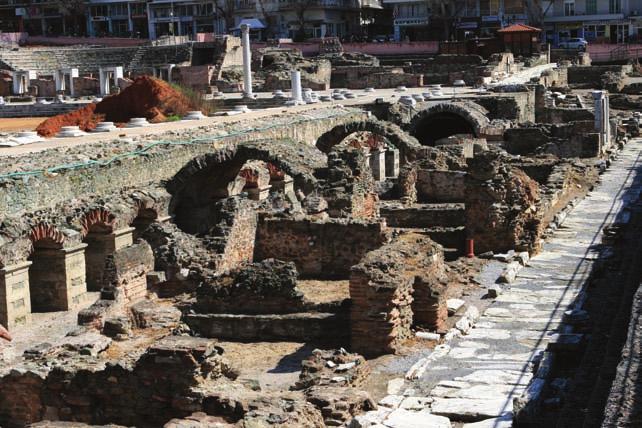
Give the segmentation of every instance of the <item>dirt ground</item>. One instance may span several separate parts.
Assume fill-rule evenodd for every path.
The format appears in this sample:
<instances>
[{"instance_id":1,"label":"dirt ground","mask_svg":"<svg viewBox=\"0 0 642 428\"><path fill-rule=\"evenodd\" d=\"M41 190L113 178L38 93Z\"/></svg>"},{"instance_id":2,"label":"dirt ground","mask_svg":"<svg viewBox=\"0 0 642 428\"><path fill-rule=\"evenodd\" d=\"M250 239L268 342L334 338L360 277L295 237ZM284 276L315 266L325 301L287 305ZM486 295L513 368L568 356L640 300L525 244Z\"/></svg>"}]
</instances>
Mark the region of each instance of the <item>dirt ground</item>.
<instances>
[{"instance_id":1,"label":"dirt ground","mask_svg":"<svg viewBox=\"0 0 642 428\"><path fill-rule=\"evenodd\" d=\"M29 117L25 118L4 118L0 119L0 132L32 131L42 122L48 118L41 117Z\"/></svg>"}]
</instances>

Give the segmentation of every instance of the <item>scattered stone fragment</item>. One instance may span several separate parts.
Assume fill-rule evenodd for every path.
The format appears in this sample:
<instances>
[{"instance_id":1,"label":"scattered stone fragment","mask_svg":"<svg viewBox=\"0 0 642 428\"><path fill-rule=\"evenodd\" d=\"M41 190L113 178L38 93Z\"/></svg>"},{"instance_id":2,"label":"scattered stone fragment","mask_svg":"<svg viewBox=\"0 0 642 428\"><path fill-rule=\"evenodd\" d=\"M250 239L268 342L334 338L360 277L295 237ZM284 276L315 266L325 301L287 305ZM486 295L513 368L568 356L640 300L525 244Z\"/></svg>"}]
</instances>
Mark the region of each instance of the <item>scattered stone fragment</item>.
<instances>
[{"instance_id":1,"label":"scattered stone fragment","mask_svg":"<svg viewBox=\"0 0 642 428\"><path fill-rule=\"evenodd\" d=\"M465 305L465 301L460 299L447 299L446 303L448 310L448 315L451 316L455 314L460 309Z\"/></svg>"}]
</instances>

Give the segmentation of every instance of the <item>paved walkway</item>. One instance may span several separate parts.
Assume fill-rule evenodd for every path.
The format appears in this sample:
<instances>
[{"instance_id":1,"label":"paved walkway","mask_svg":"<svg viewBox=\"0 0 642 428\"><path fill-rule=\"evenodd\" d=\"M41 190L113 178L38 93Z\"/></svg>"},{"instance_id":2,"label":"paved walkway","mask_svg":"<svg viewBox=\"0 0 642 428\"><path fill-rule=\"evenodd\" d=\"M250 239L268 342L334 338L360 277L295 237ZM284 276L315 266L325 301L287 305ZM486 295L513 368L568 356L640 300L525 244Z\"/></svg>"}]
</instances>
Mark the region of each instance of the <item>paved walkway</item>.
<instances>
[{"instance_id":1,"label":"paved walkway","mask_svg":"<svg viewBox=\"0 0 642 428\"><path fill-rule=\"evenodd\" d=\"M557 67L557 63L550 63L524 69L512 75L507 77L492 85L491 86L505 85L510 84L524 84L530 82L531 79L535 77L539 77L546 71L553 68Z\"/></svg>"},{"instance_id":2,"label":"paved walkway","mask_svg":"<svg viewBox=\"0 0 642 428\"><path fill-rule=\"evenodd\" d=\"M481 316L468 334L454 339L447 344L438 346L432 355L417 362L413 369L418 378L407 382L393 395L386 397L378 411L371 412L361 419L366 427L371 421L395 428L451 426L441 417L448 417L453 424L463 423L465 428L496 428L512 426L513 398L521 395L532 380L532 362L541 355L548 343L557 339L563 314L570 307L579 306L583 300L585 283L593 263L599 256L594 245L601 243L601 230L618 217L618 221L626 221L627 211L623 209L628 202L637 199L642 191L642 139L631 141L604 174L596 188L569 213L563 224L545 244L540 254L536 256L521 270L509 289L499 296Z\"/></svg>"}]
</instances>

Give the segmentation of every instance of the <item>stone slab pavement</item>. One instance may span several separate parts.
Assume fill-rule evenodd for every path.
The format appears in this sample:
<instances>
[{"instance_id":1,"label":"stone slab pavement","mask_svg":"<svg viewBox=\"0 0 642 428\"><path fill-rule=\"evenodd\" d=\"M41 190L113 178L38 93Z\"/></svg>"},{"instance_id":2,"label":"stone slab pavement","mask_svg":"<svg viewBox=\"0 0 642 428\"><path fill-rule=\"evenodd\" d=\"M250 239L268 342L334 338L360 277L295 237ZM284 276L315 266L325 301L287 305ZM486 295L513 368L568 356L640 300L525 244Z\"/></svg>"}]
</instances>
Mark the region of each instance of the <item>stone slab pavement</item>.
<instances>
[{"instance_id":1,"label":"stone slab pavement","mask_svg":"<svg viewBox=\"0 0 642 428\"><path fill-rule=\"evenodd\" d=\"M443 419L432 420L425 415L445 417L458 426L469 428L499 428L512 426L513 399L523 393L533 378L533 362L540 357L549 342L558 340L558 334L566 332L561 324L565 310L579 307L583 299L585 283L593 264L599 257L597 245L601 243L603 228L611 223L627 221L627 204L638 199L642 191L642 139L635 139L627 144L593 190L569 212L564 222L530 261L519 273L509 289L500 294L465 335L456 335L447 343L439 345L432 354L416 361L413 373L419 373L418 378L407 380L388 394L377 411L370 412L355 419L353 427L373 426L394 428L404 426L445 426ZM484 286L492 285L483 271L479 278ZM413 424L399 426L400 418ZM497 269L492 262L487 269Z\"/></svg>"}]
</instances>

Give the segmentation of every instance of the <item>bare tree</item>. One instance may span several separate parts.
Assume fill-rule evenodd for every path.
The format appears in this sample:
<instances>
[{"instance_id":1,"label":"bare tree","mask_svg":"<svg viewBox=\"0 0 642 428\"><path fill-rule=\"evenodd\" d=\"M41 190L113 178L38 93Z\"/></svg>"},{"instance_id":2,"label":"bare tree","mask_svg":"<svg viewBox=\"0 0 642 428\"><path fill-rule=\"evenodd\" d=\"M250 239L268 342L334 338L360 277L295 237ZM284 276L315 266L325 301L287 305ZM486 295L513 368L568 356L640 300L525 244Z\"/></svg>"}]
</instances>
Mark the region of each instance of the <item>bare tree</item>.
<instances>
[{"instance_id":1,"label":"bare tree","mask_svg":"<svg viewBox=\"0 0 642 428\"><path fill-rule=\"evenodd\" d=\"M273 22L274 18L273 11L269 10L266 6L266 0L256 0L261 14L264 19L264 23L266 27L264 31L266 37L270 38L274 37L275 33L273 28L275 23Z\"/></svg>"},{"instance_id":2,"label":"bare tree","mask_svg":"<svg viewBox=\"0 0 642 428\"><path fill-rule=\"evenodd\" d=\"M217 14L223 18L225 22L226 32L229 32L234 26L235 22L234 18L235 4L235 0L216 0L215 3Z\"/></svg>"},{"instance_id":3,"label":"bare tree","mask_svg":"<svg viewBox=\"0 0 642 428\"><path fill-rule=\"evenodd\" d=\"M86 4L85 0L57 0L53 3L58 9L63 18L62 20L63 24L63 32L66 32L66 24L67 18L72 18L73 26L73 32L75 33L80 31L81 23L85 21L85 14Z\"/></svg>"},{"instance_id":4,"label":"bare tree","mask_svg":"<svg viewBox=\"0 0 642 428\"><path fill-rule=\"evenodd\" d=\"M430 18L432 22L439 23L443 31L441 38L444 40L449 40L451 35L451 31L456 20L459 16L465 6L464 1L450 0L426 0L426 6L430 12Z\"/></svg>"},{"instance_id":5,"label":"bare tree","mask_svg":"<svg viewBox=\"0 0 642 428\"><path fill-rule=\"evenodd\" d=\"M298 26L296 39L302 41L305 39L305 24L308 22L306 16L306 12L317 0L291 0L289 4L293 6L295 12L297 24Z\"/></svg>"}]
</instances>

